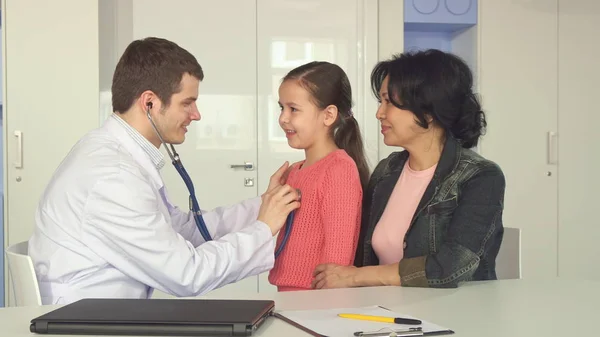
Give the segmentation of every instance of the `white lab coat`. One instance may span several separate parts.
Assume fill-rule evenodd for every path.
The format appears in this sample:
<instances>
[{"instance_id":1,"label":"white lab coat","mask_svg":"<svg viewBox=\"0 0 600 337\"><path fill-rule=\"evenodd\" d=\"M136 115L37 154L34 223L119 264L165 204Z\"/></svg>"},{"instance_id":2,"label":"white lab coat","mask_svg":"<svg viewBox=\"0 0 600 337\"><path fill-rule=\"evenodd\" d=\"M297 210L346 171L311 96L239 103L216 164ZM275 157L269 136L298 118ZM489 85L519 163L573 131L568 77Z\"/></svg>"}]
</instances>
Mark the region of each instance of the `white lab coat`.
<instances>
[{"instance_id":1,"label":"white lab coat","mask_svg":"<svg viewBox=\"0 0 600 337\"><path fill-rule=\"evenodd\" d=\"M257 197L232 206L219 208L202 214L214 241L205 243L191 215L175 207L169 202L161 176L148 155L112 116L101 128L90 133L77 143L56 171L40 200L35 216L35 230L29 242L29 250L39 282L43 304L70 303L83 298L149 298L154 288L176 296L197 296L219 287L269 270L273 267L275 242L268 225L256 220L261 199Z\"/></svg>"}]
</instances>

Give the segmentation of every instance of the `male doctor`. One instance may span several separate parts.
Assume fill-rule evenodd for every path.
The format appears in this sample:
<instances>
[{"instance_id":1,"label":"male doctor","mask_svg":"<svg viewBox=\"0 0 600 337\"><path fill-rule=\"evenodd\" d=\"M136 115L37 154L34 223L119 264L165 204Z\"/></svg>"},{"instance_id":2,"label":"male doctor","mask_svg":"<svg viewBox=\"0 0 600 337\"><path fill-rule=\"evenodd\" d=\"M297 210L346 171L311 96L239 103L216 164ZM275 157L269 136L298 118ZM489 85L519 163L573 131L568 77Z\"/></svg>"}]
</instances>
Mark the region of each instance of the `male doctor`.
<instances>
[{"instance_id":1,"label":"male doctor","mask_svg":"<svg viewBox=\"0 0 600 337\"><path fill-rule=\"evenodd\" d=\"M57 169L41 198L36 212L34 233L29 242L29 254L32 258L40 287L43 304L65 304L84 298L149 298L154 288L176 296L196 296L232 282L267 271L273 266L275 245L273 237L284 225L287 215L299 206L299 195L294 189L282 184L287 162L272 177L268 189L262 196L228 207L202 213L213 241L204 241L191 214L182 211L170 203L159 171L168 160L159 150L161 142L150 121L148 113L166 143L179 144L183 142L190 122L201 119L195 102L203 72L194 56L174 43L164 39L148 38L132 42L126 49L115 69L112 86L113 113L103 126L85 135L73 148Z\"/></svg>"}]
</instances>

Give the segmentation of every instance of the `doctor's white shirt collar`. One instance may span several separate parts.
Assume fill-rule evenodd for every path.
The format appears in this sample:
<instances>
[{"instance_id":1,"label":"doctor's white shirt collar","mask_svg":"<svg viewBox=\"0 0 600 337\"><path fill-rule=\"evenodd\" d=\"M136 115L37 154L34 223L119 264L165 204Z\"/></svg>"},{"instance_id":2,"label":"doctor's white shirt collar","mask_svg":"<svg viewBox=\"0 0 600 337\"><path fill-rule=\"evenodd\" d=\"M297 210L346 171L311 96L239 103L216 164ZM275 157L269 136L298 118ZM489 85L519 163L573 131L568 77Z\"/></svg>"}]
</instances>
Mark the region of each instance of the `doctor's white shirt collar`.
<instances>
[{"instance_id":1,"label":"doctor's white shirt collar","mask_svg":"<svg viewBox=\"0 0 600 337\"><path fill-rule=\"evenodd\" d=\"M110 116L115 120L125 129L128 134L148 155L158 171L164 166L165 162L164 156L159 149L155 147L152 143L143 136L134 128L125 121L119 116L115 112Z\"/></svg>"}]
</instances>

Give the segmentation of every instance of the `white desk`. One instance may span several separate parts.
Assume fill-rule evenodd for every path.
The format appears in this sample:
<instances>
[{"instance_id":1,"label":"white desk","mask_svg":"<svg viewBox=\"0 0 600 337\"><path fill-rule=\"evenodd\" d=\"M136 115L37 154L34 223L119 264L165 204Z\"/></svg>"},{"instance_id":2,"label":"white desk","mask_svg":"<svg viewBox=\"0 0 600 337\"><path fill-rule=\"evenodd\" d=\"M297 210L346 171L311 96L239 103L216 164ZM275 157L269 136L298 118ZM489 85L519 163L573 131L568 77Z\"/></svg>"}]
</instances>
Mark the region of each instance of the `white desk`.
<instances>
[{"instance_id":1,"label":"white desk","mask_svg":"<svg viewBox=\"0 0 600 337\"><path fill-rule=\"evenodd\" d=\"M398 312L412 315L452 329L456 332L453 336L460 337L517 337L600 336L600 282L592 282L554 279L541 282L526 280L507 280L466 284L457 289L429 289L396 287L343 289L272 294L252 294L244 297L248 299L268 298L275 300L277 310L316 309L373 305L381 305ZM29 320L47 312L56 307L23 307L0 309L0 337L30 337L35 335L29 332ZM269 337L284 337L307 336L305 333L275 318L270 318L261 328L256 336Z\"/></svg>"}]
</instances>

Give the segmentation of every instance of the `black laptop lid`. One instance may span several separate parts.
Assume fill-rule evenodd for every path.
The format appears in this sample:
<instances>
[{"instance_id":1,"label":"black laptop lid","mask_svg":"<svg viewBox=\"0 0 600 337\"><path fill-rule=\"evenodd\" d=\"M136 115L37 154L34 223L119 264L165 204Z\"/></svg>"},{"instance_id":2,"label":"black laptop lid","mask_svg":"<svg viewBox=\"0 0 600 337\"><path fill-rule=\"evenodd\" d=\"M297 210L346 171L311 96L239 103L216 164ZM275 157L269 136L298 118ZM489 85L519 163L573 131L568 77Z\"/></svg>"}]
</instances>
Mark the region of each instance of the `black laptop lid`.
<instances>
[{"instance_id":1,"label":"black laptop lid","mask_svg":"<svg viewBox=\"0 0 600 337\"><path fill-rule=\"evenodd\" d=\"M32 320L32 330L37 330L34 326L50 326L54 323L88 323L96 329L101 325L127 325L132 324L139 327L145 325L156 326L165 325L169 326L236 325L252 326L259 323L274 309L274 301L268 300L229 300L207 299L83 299L55 310Z\"/></svg>"},{"instance_id":2,"label":"black laptop lid","mask_svg":"<svg viewBox=\"0 0 600 337\"><path fill-rule=\"evenodd\" d=\"M190 324L199 323L213 324L218 323L242 323L253 324L274 307L274 301L246 300L179 299L83 299L55 310L35 319L36 320L63 322L112 322L135 323L148 322L157 323L161 322Z\"/></svg>"}]
</instances>

